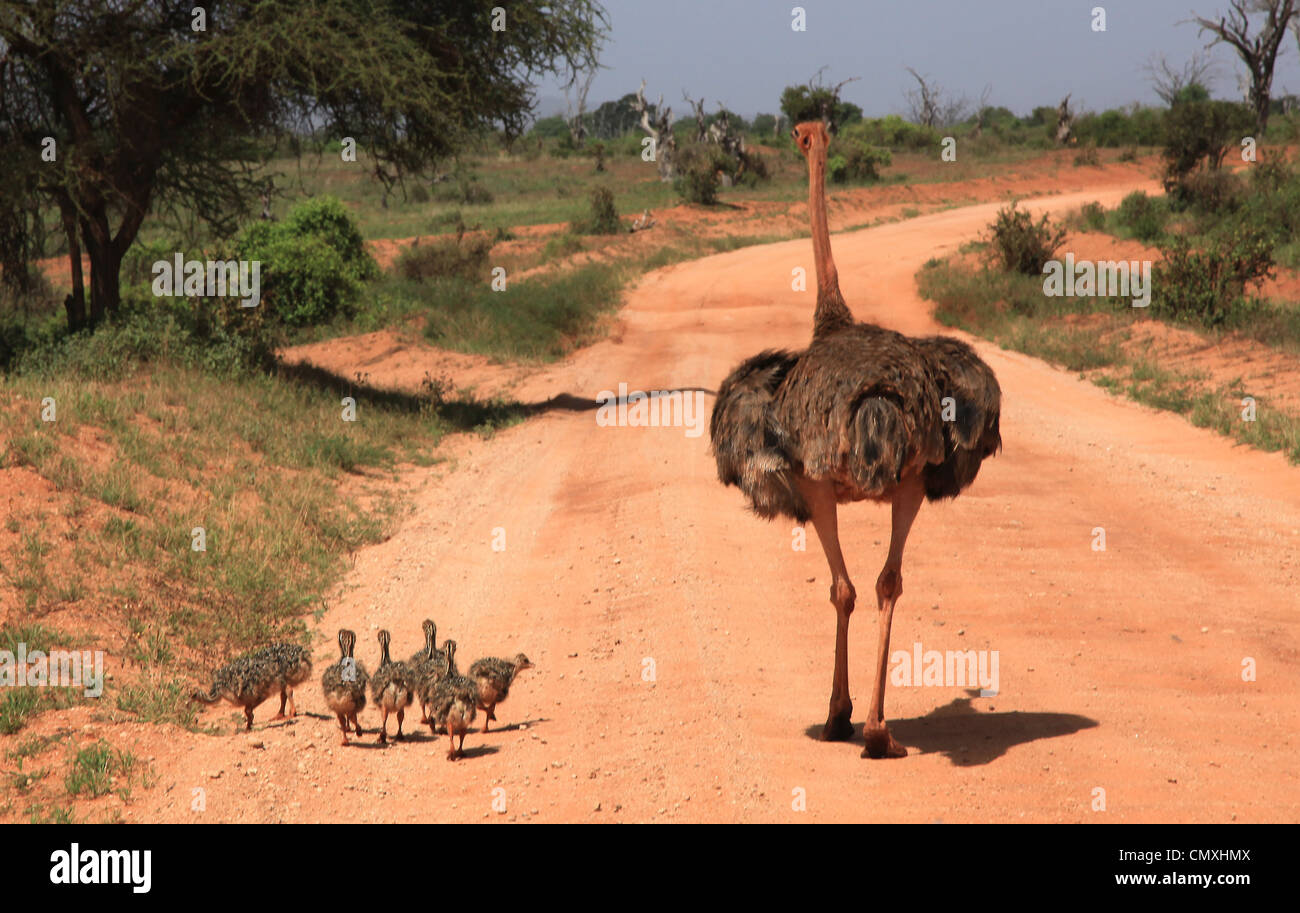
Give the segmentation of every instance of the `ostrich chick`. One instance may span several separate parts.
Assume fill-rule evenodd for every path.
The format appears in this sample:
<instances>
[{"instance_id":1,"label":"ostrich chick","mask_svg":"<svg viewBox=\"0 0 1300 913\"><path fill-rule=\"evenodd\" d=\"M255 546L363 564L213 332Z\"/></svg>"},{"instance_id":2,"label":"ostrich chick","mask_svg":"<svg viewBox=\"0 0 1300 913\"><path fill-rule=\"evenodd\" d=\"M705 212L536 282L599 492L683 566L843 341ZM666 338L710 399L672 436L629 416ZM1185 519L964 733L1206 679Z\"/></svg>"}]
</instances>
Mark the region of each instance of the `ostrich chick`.
<instances>
[{"instance_id":1,"label":"ostrich chick","mask_svg":"<svg viewBox=\"0 0 1300 913\"><path fill-rule=\"evenodd\" d=\"M206 704L212 704L223 699L243 709L247 722L246 731L251 731L253 726L253 711L273 693L281 682L279 666L264 656L254 654L239 658L218 670L211 688L207 693L198 690L192 694L193 700Z\"/></svg>"},{"instance_id":2,"label":"ostrich chick","mask_svg":"<svg viewBox=\"0 0 1300 913\"><path fill-rule=\"evenodd\" d=\"M346 629L340 629L338 636L340 651L340 660L326 669L321 681L327 705L337 716L343 735L342 745L348 746L349 725L354 728L357 736L363 735L356 716L366 706L366 688L369 676L363 665L353 658L356 639L355 633Z\"/></svg>"},{"instance_id":3,"label":"ostrich chick","mask_svg":"<svg viewBox=\"0 0 1300 913\"><path fill-rule=\"evenodd\" d=\"M484 733L488 732L490 720L495 722L494 707L508 697L510 687L519 671L535 667L525 655L520 653L510 660L493 657L479 659L470 666L468 676L475 681L478 698L478 707L485 711Z\"/></svg>"},{"instance_id":4,"label":"ostrich chick","mask_svg":"<svg viewBox=\"0 0 1300 913\"><path fill-rule=\"evenodd\" d=\"M381 729L379 737L379 744L387 744L386 724L390 714L396 713L397 721L396 740L403 740L402 727L405 710L414 700L413 680L414 675L406 663L391 660L390 653L391 634L386 630L380 630L378 636L381 652L381 661L369 684L371 695L382 714Z\"/></svg>"}]
</instances>

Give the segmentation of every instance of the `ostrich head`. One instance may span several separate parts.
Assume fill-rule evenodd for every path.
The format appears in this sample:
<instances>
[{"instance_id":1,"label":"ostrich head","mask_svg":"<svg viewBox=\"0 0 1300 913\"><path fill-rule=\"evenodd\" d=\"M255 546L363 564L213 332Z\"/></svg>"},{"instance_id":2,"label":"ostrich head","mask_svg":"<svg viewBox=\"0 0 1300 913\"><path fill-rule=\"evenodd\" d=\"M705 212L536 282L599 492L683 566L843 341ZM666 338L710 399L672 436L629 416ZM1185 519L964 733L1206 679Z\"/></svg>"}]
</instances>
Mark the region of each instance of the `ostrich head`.
<instances>
[{"instance_id":1,"label":"ostrich head","mask_svg":"<svg viewBox=\"0 0 1300 913\"><path fill-rule=\"evenodd\" d=\"M824 153L829 144L829 136L825 124L821 121L811 121L798 124L791 133L801 153L807 158L815 148Z\"/></svg>"}]
</instances>

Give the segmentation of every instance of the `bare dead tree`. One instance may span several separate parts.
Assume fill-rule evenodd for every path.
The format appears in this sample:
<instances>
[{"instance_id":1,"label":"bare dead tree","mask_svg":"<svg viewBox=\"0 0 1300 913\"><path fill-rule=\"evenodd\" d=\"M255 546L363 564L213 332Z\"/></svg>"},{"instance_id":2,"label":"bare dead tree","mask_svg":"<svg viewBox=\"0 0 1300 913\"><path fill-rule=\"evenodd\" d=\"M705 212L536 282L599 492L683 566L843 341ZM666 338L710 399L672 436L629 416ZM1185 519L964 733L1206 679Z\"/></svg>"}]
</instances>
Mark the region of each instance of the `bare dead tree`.
<instances>
[{"instance_id":1,"label":"bare dead tree","mask_svg":"<svg viewBox=\"0 0 1300 913\"><path fill-rule=\"evenodd\" d=\"M911 67L905 67L918 83L918 88L907 91L906 95L909 105L911 118L914 122L927 127L934 127L938 125L939 113L939 97L941 90L937 85L933 85Z\"/></svg>"},{"instance_id":2,"label":"bare dead tree","mask_svg":"<svg viewBox=\"0 0 1300 913\"><path fill-rule=\"evenodd\" d=\"M584 144L587 132L585 121L587 108L587 95L596 74L596 68L592 67L580 78L578 73L574 73L573 77L564 88L567 112L566 120L575 148L581 148Z\"/></svg>"},{"instance_id":3,"label":"bare dead tree","mask_svg":"<svg viewBox=\"0 0 1300 913\"><path fill-rule=\"evenodd\" d=\"M991 84L986 84L981 92L976 108L974 129L972 135L976 138L982 135L989 109L988 102L991 92Z\"/></svg>"},{"instance_id":4,"label":"bare dead tree","mask_svg":"<svg viewBox=\"0 0 1300 913\"><path fill-rule=\"evenodd\" d=\"M1057 124L1055 137L1058 145L1072 145L1075 141L1073 126L1075 115L1070 109L1069 105L1070 93L1058 104L1057 115Z\"/></svg>"},{"instance_id":5,"label":"bare dead tree","mask_svg":"<svg viewBox=\"0 0 1300 913\"><path fill-rule=\"evenodd\" d=\"M683 98L692 107L697 126L695 141L699 143L705 142L707 133L705 109L705 98L703 97L697 102L691 99L689 95L683 89Z\"/></svg>"},{"instance_id":6,"label":"bare dead tree","mask_svg":"<svg viewBox=\"0 0 1300 913\"><path fill-rule=\"evenodd\" d=\"M747 164L745 153L745 142L743 134L733 131L730 122L730 114L722 103L718 105L719 110L712 123L707 123L704 97L695 102L683 89L683 98L693 109L697 127L695 142L715 145L738 163L737 174L743 173ZM723 179L724 186L730 186L732 179L730 175L724 174Z\"/></svg>"},{"instance_id":7,"label":"bare dead tree","mask_svg":"<svg viewBox=\"0 0 1300 913\"><path fill-rule=\"evenodd\" d=\"M676 143L672 128L672 108L664 106L662 93L654 106L647 105L644 94L645 84L644 78L632 104L634 110L640 114L640 126L653 140L655 160L658 167L661 181L666 182L671 181L675 175L675 163Z\"/></svg>"},{"instance_id":8,"label":"bare dead tree","mask_svg":"<svg viewBox=\"0 0 1300 913\"><path fill-rule=\"evenodd\" d=\"M861 77L852 77L841 81L833 86L824 86L821 82L821 72L827 68L822 66L814 77L817 81L817 87L813 86L812 79L809 84L810 88L824 88L829 91L829 95L823 97L821 105L821 119L826 123L832 136L838 135L839 120L834 113L834 107L840 103L840 93L843 87L852 82L857 81Z\"/></svg>"},{"instance_id":9,"label":"bare dead tree","mask_svg":"<svg viewBox=\"0 0 1300 913\"><path fill-rule=\"evenodd\" d=\"M1283 37L1297 16L1296 0L1231 0L1229 14L1216 21L1200 17L1195 18L1202 33L1210 31L1215 37L1208 47L1218 43L1226 43L1233 47L1249 71L1250 79L1248 102L1256 114L1257 131L1262 134L1267 127L1274 67ZM1253 37L1249 13L1266 13L1266 18Z\"/></svg>"},{"instance_id":10,"label":"bare dead tree","mask_svg":"<svg viewBox=\"0 0 1300 913\"><path fill-rule=\"evenodd\" d=\"M924 77L911 67L906 67L907 71L917 80L918 87L906 93L913 121L927 127L941 127L950 125L963 119L970 106L969 100L964 96L949 96L941 86L931 78Z\"/></svg>"},{"instance_id":11,"label":"bare dead tree","mask_svg":"<svg viewBox=\"0 0 1300 913\"><path fill-rule=\"evenodd\" d=\"M707 137L708 141L717 145L730 156L742 159L745 152L745 141L743 133L734 132L730 123L730 112L719 103L719 111L713 123L708 126Z\"/></svg>"},{"instance_id":12,"label":"bare dead tree","mask_svg":"<svg viewBox=\"0 0 1300 913\"><path fill-rule=\"evenodd\" d=\"M729 157L738 163L734 177L724 174L724 186L730 186L734 180L743 175L749 166L749 159L746 153L745 139L743 133L733 131L730 121L730 114L725 107L719 104L719 112L708 130L708 141L716 145Z\"/></svg>"},{"instance_id":13,"label":"bare dead tree","mask_svg":"<svg viewBox=\"0 0 1300 913\"><path fill-rule=\"evenodd\" d=\"M1214 64L1208 53L1198 52L1179 69L1172 68L1164 54L1153 55L1144 67L1149 76L1156 94L1167 106L1171 106L1184 89L1193 85L1198 85L1209 91L1214 77Z\"/></svg>"}]
</instances>

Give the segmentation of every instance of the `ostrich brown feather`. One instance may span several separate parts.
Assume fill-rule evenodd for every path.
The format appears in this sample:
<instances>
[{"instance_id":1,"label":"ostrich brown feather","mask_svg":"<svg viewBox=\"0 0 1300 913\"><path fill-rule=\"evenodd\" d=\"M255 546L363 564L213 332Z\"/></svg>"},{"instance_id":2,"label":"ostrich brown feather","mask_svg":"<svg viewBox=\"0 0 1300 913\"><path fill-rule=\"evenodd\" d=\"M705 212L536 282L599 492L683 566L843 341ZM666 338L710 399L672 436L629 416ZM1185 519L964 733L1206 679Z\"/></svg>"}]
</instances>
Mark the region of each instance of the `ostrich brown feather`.
<instances>
[{"instance_id":1,"label":"ostrich brown feather","mask_svg":"<svg viewBox=\"0 0 1300 913\"><path fill-rule=\"evenodd\" d=\"M941 336L915 338L853 319L841 293L830 246L824 183L829 136L823 124L815 122L796 126L794 139L809 163L809 206L818 288L812 339L804 351L768 350L742 362L721 384L711 420L711 438L720 481L741 488L754 512L767 519L783 516L815 525L832 571L831 600L837 611L836 661L830 712L823 734L828 739L847 738L851 731L847 673L847 625L856 597L839 548L836 505L866 499L891 502L893 515L890 552L876 586L881 616L881 638L872 708L866 727L867 751L872 757L906 754L889 735L883 719L884 674L893 606L902 590L901 561L905 541L921 501L954 497L975 480L983 460L1000 449L1000 389L994 373L965 341Z\"/></svg>"}]
</instances>

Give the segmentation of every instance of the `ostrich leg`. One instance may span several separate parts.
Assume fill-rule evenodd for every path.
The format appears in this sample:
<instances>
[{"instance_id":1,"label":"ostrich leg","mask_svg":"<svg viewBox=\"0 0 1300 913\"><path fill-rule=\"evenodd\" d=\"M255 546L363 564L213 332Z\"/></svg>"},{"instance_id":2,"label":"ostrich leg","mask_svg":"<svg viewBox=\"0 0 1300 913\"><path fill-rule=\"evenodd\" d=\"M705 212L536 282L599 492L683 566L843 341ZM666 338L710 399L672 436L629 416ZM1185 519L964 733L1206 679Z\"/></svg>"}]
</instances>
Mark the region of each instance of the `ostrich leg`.
<instances>
[{"instance_id":1,"label":"ostrich leg","mask_svg":"<svg viewBox=\"0 0 1300 913\"><path fill-rule=\"evenodd\" d=\"M812 520L825 553L832 576L830 598L837 614L835 660L832 691L829 704L828 718L823 728L822 739L828 741L846 740L852 737L851 713L852 709L848 681L848 647L847 643L849 620L855 604L856 593L847 573L838 538L836 499L833 486L829 481L816 482L800 480L800 489L812 512Z\"/></svg>"},{"instance_id":2,"label":"ostrich leg","mask_svg":"<svg viewBox=\"0 0 1300 913\"><path fill-rule=\"evenodd\" d=\"M902 484L895 492L892 502L892 523L889 553L876 585L880 618L876 681L864 733L867 744L861 756L874 758L907 756L906 749L894 741L885 723L883 705L889 654L889 644L894 606L902 590L901 560L907 537L925 494L920 479L915 477Z\"/></svg>"}]
</instances>

